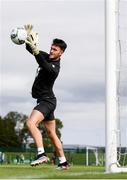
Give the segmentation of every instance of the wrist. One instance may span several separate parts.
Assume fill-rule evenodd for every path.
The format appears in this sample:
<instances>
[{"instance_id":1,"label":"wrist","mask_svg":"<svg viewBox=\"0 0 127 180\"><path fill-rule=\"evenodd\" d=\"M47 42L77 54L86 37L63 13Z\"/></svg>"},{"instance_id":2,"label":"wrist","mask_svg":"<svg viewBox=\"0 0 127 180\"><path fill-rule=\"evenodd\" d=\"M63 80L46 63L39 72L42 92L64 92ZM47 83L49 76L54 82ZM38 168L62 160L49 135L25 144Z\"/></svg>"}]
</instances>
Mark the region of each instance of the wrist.
<instances>
[{"instance_id":1,"label":"wrist","mask_svg":"<svg viewBox=\"0 0 127 180\"><path fill-rule=\"evenodd\" d=\"M35 56L39 54L39 49L37 49L33 51L33 55Z\"/></svg>"}]
</instances>

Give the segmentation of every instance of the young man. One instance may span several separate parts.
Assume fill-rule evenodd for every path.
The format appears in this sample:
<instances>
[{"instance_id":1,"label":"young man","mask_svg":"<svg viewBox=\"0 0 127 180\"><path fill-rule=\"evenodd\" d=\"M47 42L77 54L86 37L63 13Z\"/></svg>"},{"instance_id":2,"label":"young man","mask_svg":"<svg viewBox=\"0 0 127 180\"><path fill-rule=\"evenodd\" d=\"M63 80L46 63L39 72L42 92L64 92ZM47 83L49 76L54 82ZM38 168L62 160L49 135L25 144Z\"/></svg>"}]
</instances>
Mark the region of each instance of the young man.
<instances>
[{"instance_id":1,"label":"young man","mask_svg":"<svg viewBox=\"0 0 127 180\"><path fill-rule=\"evenodd\" d=\"M61 142L58 137L55 130L55 124L54 111L56 107L56 98L53 92L53 86L56 79L59 73L60 67L60 58L61 56L64 52L67 46L65 42L63 40L59 39L54 39L49 54L45 52L39 50L37 46L37 42L38 40L37 35L32 29L32 25L26 25L25 28L28 34L28 37L26 41L26 49L32 54L33 54L36 60L39 65L38 72L32 87L32 97L36 99L37 99L37 104L34 108L30 116L27 121L27 126L34 140L37 147L37 159L31 163L32 167L46 162L50 159L46 156L44 149L42 136L40 131L38 128L39 123L43 122L47 131L48 135L52 141L54 145L60 162L59 161L58 169L68 169L68 164L65 157Z\"/></svg>"}]
</instances>

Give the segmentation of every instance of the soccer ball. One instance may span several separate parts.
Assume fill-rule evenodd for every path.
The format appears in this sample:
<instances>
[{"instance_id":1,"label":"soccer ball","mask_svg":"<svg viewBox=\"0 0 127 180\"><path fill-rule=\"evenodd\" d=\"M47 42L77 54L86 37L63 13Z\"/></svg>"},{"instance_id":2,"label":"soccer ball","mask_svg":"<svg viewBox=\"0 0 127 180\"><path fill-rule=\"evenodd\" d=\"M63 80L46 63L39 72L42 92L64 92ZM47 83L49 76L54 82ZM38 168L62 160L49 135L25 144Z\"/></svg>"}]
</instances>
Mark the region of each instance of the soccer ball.
<instances>
[{"instance_id":1,"label":"soccer ball","mask_svg":"<svg viewBox=\"0 0 127 180\"><path fill-rule=\"evenodd\" d=\"M18 45L24 44L27 37L27 33L25 29L26 28L20 27L16 27L18 28L14 28L11 32L11 36L10 34L12 42Z\"/></svg>"}]
</instances>

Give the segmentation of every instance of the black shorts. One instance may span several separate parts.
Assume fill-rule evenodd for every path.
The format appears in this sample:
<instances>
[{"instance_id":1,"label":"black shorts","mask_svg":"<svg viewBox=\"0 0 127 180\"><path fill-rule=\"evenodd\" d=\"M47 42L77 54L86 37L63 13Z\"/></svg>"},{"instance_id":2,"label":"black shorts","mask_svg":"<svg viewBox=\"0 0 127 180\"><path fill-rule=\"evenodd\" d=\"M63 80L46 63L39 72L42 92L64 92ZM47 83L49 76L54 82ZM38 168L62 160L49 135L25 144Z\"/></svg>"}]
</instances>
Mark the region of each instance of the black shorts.
<instances>
[{"instance_id":1,"label":"black shorts","mask_svg":"<svg viewBox=\"0 0 127 180\"><path fill-rule=\"evenodd\" d=\"M44 99L39 101L38 99L37 102L37 106L34 107L34 110L38 110L40 112L44 115L44 121L50 121L55 119L54 115L54 111L56 107L56 98L46 98Z\"/></svg>"}]
</instances>

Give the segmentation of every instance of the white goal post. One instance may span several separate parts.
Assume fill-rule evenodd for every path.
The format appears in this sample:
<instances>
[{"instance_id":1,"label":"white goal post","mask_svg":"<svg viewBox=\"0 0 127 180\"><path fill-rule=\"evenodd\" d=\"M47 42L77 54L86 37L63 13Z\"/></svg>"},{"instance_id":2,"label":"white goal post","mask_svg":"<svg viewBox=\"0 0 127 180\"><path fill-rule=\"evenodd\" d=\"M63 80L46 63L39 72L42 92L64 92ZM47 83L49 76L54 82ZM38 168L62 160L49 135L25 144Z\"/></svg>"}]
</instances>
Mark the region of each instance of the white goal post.
<instances>
[{"instance_id":1,"label":"white goal post","mask_svg":"<svg viewBox=\"0 0 127 180\"><path fill-rule=\"evenodd\" d=\"M116 75L117 69L117 57L118 37L118 10L118 4L119 0L105 0L105 28L105 46L106 50L105 57L105 68L106 66L105 72L106 92L106 99L105 112L106 132L106 172L108 173L112 173L127 172L127 168L125 167L120 167L117 158L117 154L118 138L119 130L117 127L117 79Z\"/></svg>"}]
</instances>

